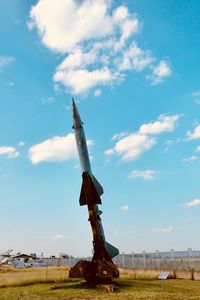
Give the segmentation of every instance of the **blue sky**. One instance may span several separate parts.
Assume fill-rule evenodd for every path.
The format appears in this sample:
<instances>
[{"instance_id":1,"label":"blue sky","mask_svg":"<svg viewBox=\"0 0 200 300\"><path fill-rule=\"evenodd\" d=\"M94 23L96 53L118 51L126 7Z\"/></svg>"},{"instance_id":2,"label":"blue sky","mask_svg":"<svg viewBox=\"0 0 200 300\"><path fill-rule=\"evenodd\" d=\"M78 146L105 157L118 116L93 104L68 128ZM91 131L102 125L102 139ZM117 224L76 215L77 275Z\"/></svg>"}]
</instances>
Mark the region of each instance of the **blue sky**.
<instances>
[{"instance_id":1,"label":"blue sky","mask_svg":"<svg viewBox=\"0 0 200 300\"><path fill-rule=\"evenodd\" d=\"M0 115L0 250L12 248L30 252L43 252L47 255L62 252L82 256L91 255L92 241L86 208L80 207L78 202L81 183L81 171L77 156L72 127L71 98L75 98L85 127L94 175L104 187L102 220L107 240L122 251L130 252L193 248L200 249L198 237L200 225L200 186L199 182L200 154L200 25L200 4L198 0L183 1L135 0L117 1L91 0L83 1L68 0L12 1L0 2L0 102L1 106Z\"/></svg>"}]
</instances>

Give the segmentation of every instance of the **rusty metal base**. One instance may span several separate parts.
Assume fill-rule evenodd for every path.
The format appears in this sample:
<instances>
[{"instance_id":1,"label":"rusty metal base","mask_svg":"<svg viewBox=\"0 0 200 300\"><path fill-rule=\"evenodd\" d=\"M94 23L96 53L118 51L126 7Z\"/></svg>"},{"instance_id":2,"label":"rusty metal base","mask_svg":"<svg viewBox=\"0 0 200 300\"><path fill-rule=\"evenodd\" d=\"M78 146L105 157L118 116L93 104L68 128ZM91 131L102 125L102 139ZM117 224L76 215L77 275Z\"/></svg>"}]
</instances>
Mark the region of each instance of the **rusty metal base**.
<instances>
[{"instance_id":1,"label":"rusty metal base","mask_svg":"<svg viewBox=\"0 0 200 300\"><path fill-rule=\"evenodd\" d=\"M69 277L72 278L83 278L86 280L86 284L89 286L94 286L100 284L112 284L112 278L118 278L119 276L119 272L117 268L112 262L104 260L88 261L84 260L80 260L75 266L70 269L69 273Z\"/></svg>"}]
</instances>

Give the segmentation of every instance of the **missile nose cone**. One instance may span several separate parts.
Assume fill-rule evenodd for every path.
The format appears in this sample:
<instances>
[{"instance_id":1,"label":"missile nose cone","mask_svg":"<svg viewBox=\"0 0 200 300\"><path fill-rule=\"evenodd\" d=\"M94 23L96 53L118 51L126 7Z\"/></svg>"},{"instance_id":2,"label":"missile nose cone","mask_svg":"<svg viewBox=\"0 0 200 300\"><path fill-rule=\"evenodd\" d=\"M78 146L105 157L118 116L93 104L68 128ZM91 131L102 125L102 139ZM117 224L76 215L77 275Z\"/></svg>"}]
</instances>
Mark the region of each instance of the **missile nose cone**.
<instances>
[{"instance_id":1,"label":"missile nose cone","mask_svg":"<svg viewBox=\"0 0 200 300\"><path fill-rule=\"evenodd\" d=\"M72 99L72 104L73 120L73 128L78 129L76 128L81 128L83 123L82 123L77 107L73 98Z\"/></svg>"},{"instance_id":2,"label":"missile nose cone","mask_svg":"<svg viewBox=\"0 0 200 300\"><path fill-rule=\"evenodd\" d=\"M73 114L73 116L76 110L77 110L76 105L73 97L72 100L72 108Z\"/></svg>"}]
</instances>

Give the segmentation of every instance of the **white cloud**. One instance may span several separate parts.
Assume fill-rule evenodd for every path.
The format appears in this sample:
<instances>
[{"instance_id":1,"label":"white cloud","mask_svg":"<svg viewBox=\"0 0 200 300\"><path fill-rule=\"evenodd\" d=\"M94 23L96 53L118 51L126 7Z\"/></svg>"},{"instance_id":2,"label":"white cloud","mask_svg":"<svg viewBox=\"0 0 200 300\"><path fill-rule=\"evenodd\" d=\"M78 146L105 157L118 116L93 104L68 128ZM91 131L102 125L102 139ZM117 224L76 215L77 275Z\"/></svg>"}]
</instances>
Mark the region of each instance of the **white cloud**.
<instances>
[{"instance_id":1,"label":"white cloud","mask_svg":"<svg viewBox=\"0 0 200 300\"><path fill-rule=\"evenodd\" d=\"M112 148L105 150L104 153L106 156L112 156L114 153L115 155L115 153L114 149L110 149Z\"/></svg>"},{"instance_id":2,"label":"white cloud","mask_svg":"<svg viewBox=\"0 0 200 300\"><path fill-rule=\"evenodd\" d=\"M193 92L192 95L194 97L200 97L200 92L199 91L197 92Z\"/></svg>"},{"instance_id":3,"label":"white cloud","mask_svg":"<svg viewBox=\"0 0 200 300\"><path fill-rule=\"evenodd\" d=\"M194 98L194 101L196 104L200 104L200 98L196 98L195 100Z\"/></svg>"},{"instance_id":4,"label":"white cloud","mask_svg":"<svg viewBox=\"0 0 200 300\"><path fill-rule=\"evenodd\" d=\"M0 147L0 156L2 155L6 155L8 159L9 158L14 158L19 156L21 154L17 151L16 150L14 147L1 146L3 147Z\"/></svg>"},{"instance_id":5,"label":"white cloud","mask_svg":"<svg viewBox=\"0 0 200 300\"><path fill-rule=\"evenodd\" d=\"M76 169L80 168L80 164L76 164L75 166L74 164L74 169Z\"/></svg>"},{"instance_id":6,"label":"white cloud","mask_svg":"<svg viewBox=\"0 0 200 300\"><path fill-rule=\"evenodd\" d=\"M186 158L185 158L181 161L186 162L192 162L198 159L198 157L193 155L193 156Z\"/></svg>"},{"instance_id":7,"label":"white cloud","mask_svg":"<svg viewBox=\"0 0 200 300\"><path fill-rule=\"evenodd\" d=\"M120 209L123 211L128 211L128 205L123 205L125 206L121 206Z\"/></svg>"},{"instance_id":8,"label":"white cloud","mask_svg":"<svg viewBox=\"0 0 200 300\"><path fill-rule=\"evenodd\" d=\"M117 133L114 135L113 136L111 140L113 141L114 140L118 140L125 136L126 136L130 133L126 132L119 132L121 133Z\"/></svg>"},{"instance_id":9,"label":"white cloud","mask_svg":"<svg viewBox=\"0 0 200 300\"><path fill-rule=\"evenodd\" d=\"M170 148L171 147L176 144L180 143L181 142L181 138L178 138L174 140L167 140L166 143L165 151L167 152Z\"/></svg>"},{"instance_id":10,"label":"white cloud","mask_svg":"<svg viewBox=\"0 0 200 300\"><path fill-rule=\"evenodd\" d=\"M19 147L23 147L25 144L25 142L23 141L19 141L18 144Z\"/></svg>"},{"instance_id":11,"label":"white cloud","mask_svg":"<svg viewBox=\"0 0 200 300\"><path fill-rule=\"evenodd\" d=\"M190 208L195 206L199 206L200 204L200 199L195 199L191 201L184 204L183 206L186 208Z\"/></svg>"},{"instance_id":12,"label":"white cloud","mask_svg":"<svg viewBox=\"0 0 200 300\"><path fill-rule=\"evenodd\" d=\"M170 116L164 115L163 114L159 116L158 120L152 123L143 124L140 128L139 131L141 134L158 135L162 133L163 132L172 132L175 128L176 122L180 117L180 115L174 115Z\"/></svg>"},{"instance_id":13,"label":"white cloud","mask_svg":"<svg viewBox=\"0 0 200 300\"><path fill-rule=\"evenodd\" d=\"M95 49L95 48L91 50L88 52L84 52L79 48L77 48L73 51L75 52L70 53L59 66L59 70L64 71L71 70L69 69L73 70L77 68L81 68L82 69L87 66L90 65L96 61L97 57L97 52Z\"/></svg>"},{"instance_id":14,"label":"white cloud","mask_svg":"<svg viewBox=\"0 0 200 300\"><path fill-rule=\"evenodd\" d=\"M199 91L197 92L193 92L192 94L193 100L196 104L200 104L200 92Z\"/></svg>"},{"instance_id":15,"label":"white cloud","mask_svg":"<svg viewBox=\"0 0 200 300\"><path fill-rule=\"evenodd\" d=\"M139 21L136 15L132 15L132 17L129 12L127 7L123 6L118 6L120 7L116 8L113 14L113 21L115 25L119 26L120 30L120 36L119 40L115 43L114 47L115 51L120 50L126 43L126 41L130 36L139 32L142 26L142 25Z\"/></svg>"},{"instance_id":16,"label":"white cloud","mask_svg":"<svg viewBox=\"0 0 200 300\"><path fill-rule=\"evenodd\" d=\"M153 145L156 144L156 139L148 136L137 133L133 133L117 142L114 148L113 149L115 154L120 155L122 156L122 160L128 161L129 160L135 159L142 153L152 148Z\"/></svg>"},{"instance_id":17,"label":"white cloud","mask_svg":"<svg viewBox=\"0 0 200 300\"><path fill-rule=\"evenodd\" d=\"M32 146L29 150L29 157L32 163L36 164L43 161L64 161L73 158L77 156L77 152L76 147L74 134L67 134L69 135L63 137L59 136L56 136L50 139L46 140L39 144Z\"/></svg>"},{"instance_id":18,"label":"white cloud","mask_svg":"<svg viewBox=\"0 0 200 300\"><path fill-rule=\"evenodd\" d=\"M83 1L69 0L59 0L55 1L43 0L39 0L30 10L29 26L30 30L35 28L37 31L44 45L53 51L66 56L57 67L53 79L56 83L57 91L59 88L58 84L62 85L69 91L75 94L86 93L91 89L101 85L105 85L116 84L122 81L128 70L133 70L138 72L148 68L149 70L153 68L153 81L158 83L171 74L170 64L163 59L157 67L152 64L157 60L153 56L150 50L146 50L139 47L136 41L136 36L142 29L142 24L136 14L129 11L128 7L122 5L115 8L112 7L113 0L87 0Z\"/></svg>"},{"instance_id":19,"label":"white cloud","mask_svg":"<svg viewBox=\"0 0 200 300\"><path fill-rule=\"evenodd\" d=\"M12 57L0 56L0 70L1 72L2 68L6 66L14 61L14 58Z\"/></svg>"},{"instance_id":20,"label":"white cloud","mask_svg":"<svg viewBox=\"0 0 200 300\"><path fill-rule=\"evenodd\" d=\"M145 51L138 47L136 43L134 41L127 50L125 50L123 54L123 57L118 59L117 64L119 68L120 71L129 70L141 71L149 66L153 61L154 60L152 56L150 51Z\"/></svg>"},{"instance_id":21,"label":"white cloud","mask_svg":"<svg viewBox=\"0 0 200 300\"><path fill-rule=\"evenodd\" d=\"M114 147L109 149L104 152L105 155L110 156L115 154L121 156L123 161L133 160L137 158L144 152L152 148L157 142L157 136L164 132L170 132L174 130L176 123L180 117L180 115L174 115L170 116L164 115L160 115L158 120L152 123L148 123L141 125L138 131L134 133L129 134L125 137L123 137L116 143ZM114 139L120 136L120 133L118 133L112 137L114 137Z\"/></svg>"},{"instance_id":22,"label":"white cloud","mask_svg":"<svg viewBox=\"0 0 200 300\"><path fill-rule=\"evenodd\" d=\"M170 232L174 230L174 227L172 226L168 226L170 227L162 228L155 228L154 227L153 232L162 233Z\"/></svg>"},{"instance_id":23,"label":"white cloud","mask_svg":"<svg viewBox=\"0 0 200 300\"><path fill-rule=\"evenodd\" d=\"M58 65L57 71L54 76L54 81L56 82L60 82L64 85L70 88L71 92L75 94L84 93L88 91L89 89L94 87L99 84L111 84L115 76L107 67L100 69L90 71L86 69L73 70L65 72L65 70L60 70Z\"/></svg>"},{"instance_id":24,"label":"white cloud","mask_svg":"<svg viewBox=\"0 0 200 300\"><path fill-rule=\"evenodd\" d=\"M150 180L155 178L155 171L151 170L139 171L141 170L136 170L132 171L129 177L132 178L141 178L145 180Z\"/></svg>"},{"instance_id":25,"label":"white cloud","mask_svg":"<svg viewBox=\"0 0 200 300\"><path fill-rule=\"evenodd\" d=\"M54 103L54 97L50 96L48 97L43 97L42 99L42 103L45 104L50 104Z\"/></svg>"},{"instance_id":26,"label":"white cloud","mask_svg":"<svg viewBox=\"0 0 200 300\"><path fill-rule=\"evenodd\" d=\"M187 139L190 140L196 139L200 138L200 125L198 125L194 130L194 132L188 131L186 135Z\"/></svg>"},{"instance_id":27,"label":"white cloud","mask_svg":"<svg viewBox=\"0 0 200 300\"><path fill-rule=\"evenodd\" d=\"M199 152L200 152L200 146L197 146L196 151Z\"/></svg>"},{"instance_id":28,"label":"white cloud","mask_svg":"<svg viewBox=\"0 0 200 300\"><path fill-rule=\"evenodd\" d=\"M119 22L123 22L128 17L129 13L128 8L124 6L120 6L114 11L113 16L114 20L117 24Z\"/></svg>"},{"instance_id":29,"label":"white cloud","mask_svg":"<svg viewBox=\"0 0 200 300\"><path fill-rule=\"evenodd\" d=\"M113 32L113 23L111 18L108 14L109 4L106 4L110 1L93 1L87 0L79 4L75 1L71 0L59 0L55 1L41 0L34 6L32 6L30 13L30 18L29 27L31 28L36 27L42 39L42 42L49 48L57 52L68 52L78 44L86 40L107 36Z\"/></svg>"},{"instance_id":30,"label":"white cloud","mask_svg":"<svg viewBox=\"0 0 200 300\"><path fill-rule=\"evenodd\" d=\"M161 83L165 78L170 76L172 74L172 70L169 62L164 60L161 60L158 65L153 68L153 70L152 75L146 77L151 81L152 86L153 85L157 85Z\"/></svg>"},{"instance_id":31,"label":"white cloud","mask_svg":"<svg viewBox=\"0 0 200 300\"><path fill-rule=\"evenodd\" d=\"M94 95L95 97L99 97L101 94L102 93L100 89L98 89L94 91Z\"/></svg>"},{"instance_id":32,"label":"white cloud","mask_svg":"<svg viewBox=\"0 0 200 300\"><path fill-rule=\"evenodd\" d=\"M42 161L51 162L60 162L68 160L77 157L77 151L74 134L71 133L66 136L56 136L50 139L44 141L38 144L32 146L29 150L29 159L31 160L32 164L36 164L42 162ZM93 143L91 140L87 140L87 145L93 145Z\"/></svg>"},{"instance_id":33,"label":"white cloud","mask_svg":"<svg viewBox=\"0 0 200 300\"><path fill-rule=\"evenodd\" d=\"M65 238L62 234L58 234L52 237L54 238L51 239L56 240L64 240Z\"/></svg>"}]
</instances>

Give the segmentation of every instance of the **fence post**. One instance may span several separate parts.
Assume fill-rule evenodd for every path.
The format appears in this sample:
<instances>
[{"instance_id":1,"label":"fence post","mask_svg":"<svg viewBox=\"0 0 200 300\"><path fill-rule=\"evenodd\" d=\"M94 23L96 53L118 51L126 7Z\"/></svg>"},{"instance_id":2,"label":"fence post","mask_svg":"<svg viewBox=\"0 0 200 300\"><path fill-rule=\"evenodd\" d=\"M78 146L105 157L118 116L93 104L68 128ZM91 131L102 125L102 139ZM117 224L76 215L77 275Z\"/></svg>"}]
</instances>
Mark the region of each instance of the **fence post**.
<instances>
[{"instance_id":1,"label":"fence post","mask_svg":"<svg viewBox=\"0 0 200 300\"><path fill-rule=\"evenodd\" d=\"M188 266L191 273L191 280L194 280L194 265L192 260L191 260L193 256L192 253L192 248L188 248Z\"/></svg>"},{"instance_id":2,"label":"fence post","mask_svg":"<svg viewBox=\"0 0 200 300\"><path fill-rule=\"evenodd\" d=\"M159 250L154 251L156 252L156 269L159 270L160 269L159 258Z\"/></svg>"},{"instance_id":3,"label":"fence post","mask_svg":"<svg viewBox=\"0 0 200 300\"><path fill-rule=\"evenodd\" d=\"M171 263L173 274L174 280L176 278L175 263L175 254L174 249L170 249L171 255Z\"/></svg>"},{"instance_id":4,"label":"fence post","mask_svg":"<svg viewBox=\"0 0 200 300\"><path fill-rule=\"evenodd\" d=\"M192 248L188 248L188 266L190 270L191 268L191 262L192 252Z\"/></svg>"},{"instance_id":5,"label":"fence post","mask_svg":"<svg viewBox=\"0 0 200 300\"><path fill-rule=\"evenodd\" d=\"M125 254L126 253L122 252L122 267L125 268Z\"/></svg>"},{"instance_id":6,"label":"fence post","mask_svg":"<svg viewBox=\"0 0 200 300\"><path fill-rule=\"evenodd\" d=\"M175 257L174 253L174 249L170 249L171 262L172 270L174 270L174 257Z\"/></svg>"},{"instance_id":7,"label":"fence post","mask_svg":"<svg viewBox=\"0 0 200 300\"><path fill-rule=\"evenodd\" d=\"M134 270L135 265L134 264L134 252L132 252L131 255L131 261L132 267Z\"/></svg>"},{"instance_id":8,"label":"fence post","mask_svg":"<svg viewBox=\"0 0 200 300\"><path fill-rule=\"evenodd\" d=\"M146 253L147 252L143 251L143 259L144 269L148 268L147 267Z\"/></svg>"},{"instance_id":9,"label":"fence post","mask_svg":"<svg viewBox=\"0 0 200 300\"><path fill-rule=\"evenodd\" d=\"M47 282L48 278L48 264L46 264L45 273L45 279Z\"/></svg>"}]
</instances>

